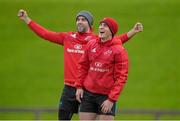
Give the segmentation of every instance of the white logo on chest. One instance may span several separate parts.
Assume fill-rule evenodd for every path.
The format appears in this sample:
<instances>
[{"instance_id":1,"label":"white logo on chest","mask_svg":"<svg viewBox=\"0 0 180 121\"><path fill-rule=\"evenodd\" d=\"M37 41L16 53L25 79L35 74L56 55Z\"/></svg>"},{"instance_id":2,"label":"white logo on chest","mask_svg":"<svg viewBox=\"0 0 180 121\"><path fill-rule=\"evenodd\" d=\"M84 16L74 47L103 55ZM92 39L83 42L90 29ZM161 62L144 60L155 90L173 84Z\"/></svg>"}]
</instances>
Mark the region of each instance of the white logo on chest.
<instances>
[{"instance_id":1,"label":"white logo on chest","mask_svg":"<svg viewBox=\"0 0 180 121\"><path fill-rule=\"evenodd\" d=\"M84 39L87 41L91 40L92 36L88 36Z\"/></svg>"},{"instance_id":2,"label":"white logo on chest","mask_svg":"<svg viewBox=\"0 0 180 121\"><path fill-rule=\"evenodd\" d=\"M71 34L70 36L74 38L76 38L76 34Z\"/></svg>"},{"instance_id":3,"label":"white logo on chest","mask_svg":"<svg viewBox=\"0 0 180 121\"><path fill-rule=\"evenodd\" d=\"M102 67L102 63L98 62L95 62L95 66L98 67Z\"/></svg>"},{"instance_id":4,"label":"white logo on chest","mask_svg":"<svg viewBox=\"0 0 180 121\"><path fill-rule=\"evenodd\" d=\"M108 50L104 52L104 55L111 55L112 54L112 50Z\"/></svg>"},{"instance_id":5,"label":"white logo on chest","mask_svg":"<svg viewBox=\"0 0 180 121\"><path fill-rule=\"evenodd\" d=\"M94 53L96 52L96 48L95 48L90 51Z\"/></svg>"},{"instance_id":6,"label":"white logo on chest","mask_svg":"<svg viewBox=\"0 0 180 121\"><path fill-rule=\"evenodd\" d=\"M74 45L74 48L78 50L81 49L82 49L82 45L78 44Z\"/></svg>"}]
</instances>

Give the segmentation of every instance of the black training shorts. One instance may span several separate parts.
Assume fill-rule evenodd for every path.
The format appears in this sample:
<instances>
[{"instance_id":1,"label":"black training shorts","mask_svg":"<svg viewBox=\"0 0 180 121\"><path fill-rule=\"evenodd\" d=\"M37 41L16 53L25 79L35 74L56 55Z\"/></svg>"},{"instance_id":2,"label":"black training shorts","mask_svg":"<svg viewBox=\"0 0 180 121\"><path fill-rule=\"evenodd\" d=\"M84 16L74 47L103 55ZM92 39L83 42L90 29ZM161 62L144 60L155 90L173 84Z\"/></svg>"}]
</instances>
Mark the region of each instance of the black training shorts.
<instances>
[{"instance_id":1,"label":"black training shorts","mask_svg":"<svg viewBox=\"0 0 180 121\"><path fill-rule=\"evenodd\" d=\"M104 101L108 99L108 96L106 95L92 93L86 90L84 90L84 93L82 101L80 105L80 112L86 112L97 113L99 115L111 115L115 116L115 112L116 104L115 102L110 112L106 113L103 113L101 110L101 105Z\"/></svg>"},{"instance_id":2,"label":"black training shorts","mask_svg":"<svg viewBox=\"0 0 180 121\"><path fill-rule=\"evenodd\" d=\"M78 113L79 103L76 99L76 94L75 96L76 92L76 88L74 87L70 87L72 86L65 85L64 90L63 88L63 93L62 93L59 106L59 110L63 110L74 113Z\"/></svg>"}]
</instances>

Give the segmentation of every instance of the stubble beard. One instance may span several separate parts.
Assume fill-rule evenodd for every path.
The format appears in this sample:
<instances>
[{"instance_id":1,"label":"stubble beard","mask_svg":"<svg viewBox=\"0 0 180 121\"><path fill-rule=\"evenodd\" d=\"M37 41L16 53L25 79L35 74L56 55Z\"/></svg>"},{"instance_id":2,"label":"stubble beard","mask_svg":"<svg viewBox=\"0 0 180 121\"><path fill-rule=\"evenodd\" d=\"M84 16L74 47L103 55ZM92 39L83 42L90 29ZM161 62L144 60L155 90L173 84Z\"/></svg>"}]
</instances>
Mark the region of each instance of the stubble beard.
<instances>
[{"instance_id":1,"label":"stubble beard","mask_svg":"<svg viewBox=\"0 0 180 121\"><path fill-rule=\"evenodd\" d=\"M80 25L77 25L77 31L80 33L85 33L87 30L84 26Z\"/></svg>"}]
</instances>

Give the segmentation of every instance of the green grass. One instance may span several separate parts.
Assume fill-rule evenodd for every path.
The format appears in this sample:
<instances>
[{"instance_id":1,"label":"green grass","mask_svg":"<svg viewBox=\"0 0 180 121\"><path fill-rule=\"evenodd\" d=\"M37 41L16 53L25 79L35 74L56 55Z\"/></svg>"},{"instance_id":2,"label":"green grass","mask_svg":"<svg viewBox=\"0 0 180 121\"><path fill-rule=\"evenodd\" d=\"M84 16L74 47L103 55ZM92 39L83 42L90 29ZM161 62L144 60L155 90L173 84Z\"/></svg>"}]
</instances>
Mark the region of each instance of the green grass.
<instances>
[{"instance_id":1,"label":"green grass","mask_svg":"<svg viewBox=\"0 0 180 121\"><path fill-rule=\"evenodd\" d=\"M170 109L168 110L180 109L180 81L179 69L180 65L179 47L180 43L178 34L180 33L180 7L180 1L176 0L134 0L132 1L128 0L124 1L118 0L63 0L33 0L29 1L17 0L1 0L0 3L0 28L1 37L0 35L0 107L24 107L31 108L44 107L57 108L61 91L63 87L63 47L50 43L41 39L31 32L25 24L16 17L18 10L22 8L28 11L29 16L43 26L54 31L75 31L75 17L76 13L83 9L91 11L95 18L95 23L94 28L97 33L98 23L103 17L109 16L115 18L119 22L120 28L118 34L128 31L138 20L144 24L144 31L136 36L124 45L128 52L130 64L128 81L119 100L118 105L119 109L132 109L136 108L149 109ZM14 114L0 114L0 119L19 119L19 117ZM50 117L53 119L57 119L56 115L51 116L43 115L43 119ZM32 119L30 114L25 114L24 118ZM146 117L136 116L142 119L152 119ZM121 119L121 116L117 116L117 119ZM166 115L163 119L169 119ZM128 119L125 115L123 119Z\"/></svg>"}]
</instances>

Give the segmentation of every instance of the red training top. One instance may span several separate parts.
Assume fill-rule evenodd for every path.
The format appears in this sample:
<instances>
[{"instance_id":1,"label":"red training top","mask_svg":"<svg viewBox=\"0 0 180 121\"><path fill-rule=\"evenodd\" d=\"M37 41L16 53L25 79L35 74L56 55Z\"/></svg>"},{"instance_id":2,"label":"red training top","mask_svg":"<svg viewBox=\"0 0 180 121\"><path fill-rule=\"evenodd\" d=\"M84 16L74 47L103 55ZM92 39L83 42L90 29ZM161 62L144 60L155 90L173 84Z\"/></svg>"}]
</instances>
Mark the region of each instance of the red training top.
<instances>
[{"instance_id":1,"label":"red training top","mask_svg":"<svg viewBox=\"0 0 180 121\"><path fill-rule=\"evenodd\" d=\"M85 53L82 57L79 62L79 66L78 71L79 69L78 78L78 82L77 80L75 84L77 88L81 88L83 87L87 90L93 93L99 94L103 94L108 95L108 99L113 102L117 101L120 93L122 90L127 79L128 73L128 57L127 53L123 47L117 44L113 44L113 41L117 40L116 39L107 41L108 42L102 43L99 38L92 40L87 44L87 49L86 47Z\"/></svg>"},{"instance_id":2,"label":"red training top","mask_svg":"<svg viewBox=\"0 0 180 121\"><path fill-rule=\"evenodd\" d=\"M65 84L70 86L75 87L75 82L77 79L78 70L77 72L78 62L80 58L84 53L85 47L88 41L93 39L98 37L91 32L89 33L67 32L53 32L46 29L35 22L33 21L31 21L28 25L32 31L33 31L39 36L44 39L61 45L64 46L64 82ZM126 33L116 37L120 39L118 41L114 41L114 43L116 43L121 44L126 42L129 38L128 38Z\"/></svg>"}]
</instances>

